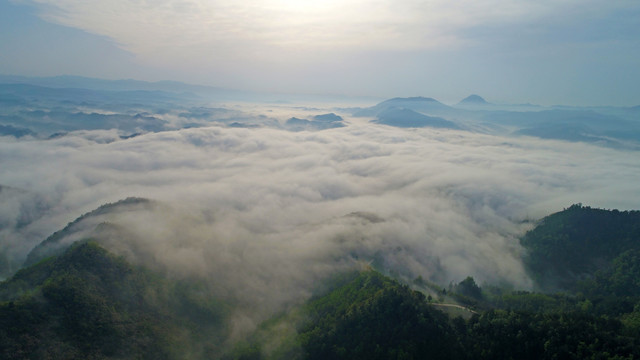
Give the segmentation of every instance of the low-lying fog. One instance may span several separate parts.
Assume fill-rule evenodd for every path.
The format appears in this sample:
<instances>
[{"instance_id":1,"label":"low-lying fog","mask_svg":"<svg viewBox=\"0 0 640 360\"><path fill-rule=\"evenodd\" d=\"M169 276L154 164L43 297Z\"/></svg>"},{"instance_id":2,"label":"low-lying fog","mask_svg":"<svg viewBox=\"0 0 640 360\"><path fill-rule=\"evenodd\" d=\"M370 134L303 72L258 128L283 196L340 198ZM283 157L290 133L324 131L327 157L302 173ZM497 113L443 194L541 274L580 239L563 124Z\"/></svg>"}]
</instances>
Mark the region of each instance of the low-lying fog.
<instances>
[{"instance_id":1,"label":"low-lying fog","mask_svg":"<svg viewBox=\"0 0 640 360\"><path fill-rule=\"evenodd\" d=\"M15 271L34 246L79 216L103 204L134 196L157 200L154 210L131 211L101 219L124 227L128 236L110 241L113 250L166 268L178 276L201 276L212 281L226 295L271 310L308 297L316 281L338 270L366 262L409 279L420 275L445 285L472 275L480 282L507 283L525 289L531 285L520 260L522 252L517 239L540 218L577 202L596 207L627 209L638 208L640 165L637 152L573 143L521 137L500 137L455 130L403 129L369 123L366 118L352 118L335 110L274 107L267 109L251 108L283 123L292 116L307 118L332 111L344 117L346 126L320 131L289 131L272 127L243 128L216 126L150 133L122 140L114 130L77 131L55 139L0 137L0 240L4 277Z\"/></svg>"}]
</instances>

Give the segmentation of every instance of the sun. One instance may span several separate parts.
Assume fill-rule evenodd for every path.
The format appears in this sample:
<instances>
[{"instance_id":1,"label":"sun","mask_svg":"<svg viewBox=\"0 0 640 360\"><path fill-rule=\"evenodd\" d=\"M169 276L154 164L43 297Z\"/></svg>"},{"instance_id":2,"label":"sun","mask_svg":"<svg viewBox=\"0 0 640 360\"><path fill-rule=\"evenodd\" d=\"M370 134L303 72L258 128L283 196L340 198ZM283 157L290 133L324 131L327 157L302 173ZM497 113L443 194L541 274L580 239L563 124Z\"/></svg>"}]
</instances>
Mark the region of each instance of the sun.
<instances>
[{"instance_id":1,"label":"sun","mask_svg":"<svg viewBox=\"0 0 640 360\"><path fill-rule=\"evenodd\" d=\"M266 3L273 8L288 12L310 14L316 14L319 12L325 12L338 9L341 5L349 1L345 0L341 1L333 0L267 0Z\"/></svg>"}]
</instances>

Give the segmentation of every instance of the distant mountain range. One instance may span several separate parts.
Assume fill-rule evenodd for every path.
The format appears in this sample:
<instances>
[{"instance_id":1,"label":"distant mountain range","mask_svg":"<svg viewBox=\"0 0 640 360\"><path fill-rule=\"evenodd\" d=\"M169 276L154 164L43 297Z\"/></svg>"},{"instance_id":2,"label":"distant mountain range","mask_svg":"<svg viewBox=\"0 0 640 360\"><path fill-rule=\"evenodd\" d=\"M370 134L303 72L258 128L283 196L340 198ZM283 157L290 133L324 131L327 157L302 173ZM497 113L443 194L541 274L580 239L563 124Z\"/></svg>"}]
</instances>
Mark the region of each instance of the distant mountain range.
<instances>
[{"instance_id":1,"label":"distant mountain range","mask_svg":"<svg viewBox=\"0 0 640 360\"><path fill-rule=\"evenodd\" d=\"M527 105L501 105L489 103L478 95L471 95L461 100L457 105L449 106L429 97L392 98L367 108L353 109L352 114L356 117L372 118L371 122L399 127L425 127L455 129L499 135L518 136L529 136L547 139L587 142L612 147L635 149L640 149L640 117L634 108L595 107L587 108L558 106L552 107L543 107Z\"/></svg>"},{"instance_id":2,"label":"distant mountain range","mask_svg":"<svg viewBox=\"0 0 640 360\"><path fill-rule=\"evenodd\" d=\"M0 75L0 84L27 85L58 89L79 89L116 92L140 91L149 92L164 92L172 96L191 97L198 96L201 100L216 101L266 102L271 103L288 104L293 102L316 101L339 101L344 102L345 100L372 101L379 98L360 96L328 95L272 93L202 85L197 85L176 81L158 81L152 82L129 79L117 80L109 80L67 75L48 77L31 77L11 75ZM0 105L2 98L0 96Z\"/></svg>"},{"instance_id":3,"label":"distant mountain range","mask_svg":"<svg viewBox=\"0 0 640 360\"><path fill-rule=\"evenodd\" d=\"M171 81L149 82L134 80L106 80L72 76L34 78L4 75L0 80L0 136L56 138L73 131L88 130L118 130L120 140L146 133L205 126L216 124L232 127L272 127L294 131L318 131L346 126L350 123L344 120L345 115L369 119L370 123L405 128L432 128L458 130L505 136L528 136L546 139L591 143L615 148L640 149L640 106L623 108L611 107L540 106L527 104L498 104L489 102L474 93L454 105L448 105L429 97L398 97L386 100L369 107L335 109L336 113L321 114L309 119L293 117L279 120L264 114L252 115L222 107L207 107L211 101L259 101L272 104L278 96L180 83ZM168 114L178 122L166 120ZM291 107L296 102L286 101Z\"/></svg>"},{"instance_id":4,"label":"distant mountain range","mask_svg":"<svg viewBox=\"0 0 640 360\"><path fill-rule=\"evenodd\" d=\"M393 98L382 102L374 106L357 111L352 115L359 117L371 117L376 116L381 112L390 108L401 108L408 109L419 112L430 113L436 113L445 112L451 109L450 107L432 98L424 97L410 97L408 98Z\"/></svg>"},{"instance_id":5,"label":"distant mountain range","mask_svg":"<svg viewBox=\"0 0 640 360\"><path fill-rule=\"evenodd\" d=\"M393 126L397 127L412 128L428 127L435 128L460 129L460 127L453 122L447 120L440 117L436 117L425 115L410 109L391 107L392 108L387 108L377 113L377 119L372 121L375 123Z\"/></svg>"},{"instance_id":6,"label":"distant mountain range","mask_svg":"<svg viewBox=\"0 0 640 360\"><path fill-rule=\"evenodd\" d=\"M484 99L478 95L473 94L461 100L458 104L461 105L470 104L481 105L485 105L490 104L484 100L486 99Z\"/></svg>"},{"instance_id":7,"label":"distant mountain range","mask_svg":"<svg viewBox=\"0 0 640 360\"><path fill-rule=\"evenodd\" d=\"M343 122L343 118L333 113L326 113L328 114L316 115L310 120L293 117L287 120L285 124L285 128L295 131L314 130L323 130L333 128L343 127L346 126Z\"/></svg>"},{"instance_id":8,"label":"distant mountain range","mask_svg":"<svg viewBox=\"0 0 640 360\"><path fill-rule=\"evenodd\" d=\"M21 84L38 86L50 88L68 88L111 91L160 91L176 93L206 93L227 92L232 90L215 87L188 84L175 81L166 81L150 82L130 79L122 80L109 80L67 75L50 77L32 77L5 75L0 75L0 83L9 84Z\"/></svg>"}]
</instances>

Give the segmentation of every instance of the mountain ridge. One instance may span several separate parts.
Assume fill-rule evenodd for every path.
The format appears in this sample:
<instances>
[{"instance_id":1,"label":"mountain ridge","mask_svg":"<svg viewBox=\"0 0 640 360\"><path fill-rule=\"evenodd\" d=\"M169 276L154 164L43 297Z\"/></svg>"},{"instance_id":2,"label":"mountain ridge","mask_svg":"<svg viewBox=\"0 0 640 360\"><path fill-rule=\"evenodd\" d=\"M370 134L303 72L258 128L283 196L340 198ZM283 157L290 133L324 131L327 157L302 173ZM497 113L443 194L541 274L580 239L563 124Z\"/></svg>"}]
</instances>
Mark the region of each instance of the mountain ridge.
<instances>
[{"instance_id":1,"label":"mountain ridge","mask_svg":"<svg viewBox=\"0 0 640 360\"><path fill-rule=\"evenodd\" d=\"M406 358L475 359L517 358L526 360L553 358L581 359L608 355L627 360L640 354L640 285L628 266L640 267L640 250L618 257L611 273L603 273L582 293L556 294L533 293L483 284L481 289L470 276L456 285L442 287L418 277L410 284L404 284L365 265L336 275L317 284L317 291L309 299L266 321L243 340L233 339L230 323L234 305L219 301L210 287L187 277L174 281L169 274L153 272L114 255L97 242L85 239L74 243L64 250L20 270L10 279L0 283L0 353L10 360L44 355L56 358L143 359L221 358L226 359L268 358L273 359L371 359ZM553 246L567 241L563 234L577 224L599 226L603 221L609 224L605 231L621 227L633 229L640 211L603 210L575 205L543 218L522 242L529 249L536 229L544 235L557 233L562 241L550 241ZM635 283L633 292L619 298L619 279ZM106 204L96 212L109 212L122 207ZM461 309L474 310L464 318L454 315ZM624 250L624 246L612 252L612 256ZM135 204L139 198L123 199ZM583 243L569 242L579 248Z\"/></svg>"},{"instance_id":2,"label":"mountain ridge","mask_svg":"<svg viewBox=\"0 0 640 360\"><path fill-rule=\"evenodd\" d=\"M151 208L155 206L155 202L148 199L136 197L130 197L111 203L106 203L95 209L80 216L69 223L62 229L55 232L40 243L29 252L23 266L30 266L47 257L64 252L71 244L63 241L68 237L85 229L80 228L83 222L96 218L102 215L125 210L127 208L139 207L146 208ZM99 227L89 226L94 229L89 231L94 231Z\"/></svg>"},{"instance_id":3,"label":"mountain ridge","mask_svg":"<svg viewBox=\"0 0 640 360\"><path fill-rule=\"evenodd\" d=\"M468 96L461 100L458 104L463 104L461 105L468 104L483 105L487 105L489 104L485 99L478 95L474 94Z\"/></svg>"}]
</instances>

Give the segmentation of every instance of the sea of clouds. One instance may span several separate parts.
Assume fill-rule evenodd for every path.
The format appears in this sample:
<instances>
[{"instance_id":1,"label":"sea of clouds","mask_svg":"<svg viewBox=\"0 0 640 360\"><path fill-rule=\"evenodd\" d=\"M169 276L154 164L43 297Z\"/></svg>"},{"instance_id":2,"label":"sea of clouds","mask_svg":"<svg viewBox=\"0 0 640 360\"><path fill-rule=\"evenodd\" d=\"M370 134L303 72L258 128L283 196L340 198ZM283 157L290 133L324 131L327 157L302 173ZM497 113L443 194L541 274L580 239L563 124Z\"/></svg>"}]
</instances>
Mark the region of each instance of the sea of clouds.
<instances>
[{"instance_id":1,"label":"sea of clouds","mask_svg":"<svg viewBox=\"0 0 640 360\"><path fill-rule=\"evenodd\" d=\"M274 128L235 128L216 126L150 133L121 141L115 131L81 131L51 140L0 138L0 240L6 276L17 269L30 250L45 238L79 216L103 204L134 196L156 200L154 207L106 215L98 221L118 224L128 234L107 241L113 251L167 270L176 276L197 276L212 282L221 294L249 307L259 307L270 313L309 297L318 281L340 270L368 264L406 279L421 276L445 285L473 275L479 283L500 283L526 289L533 286L522 265L523 250L517 239L544 216L579 202L596 207L627 209L638 208L640 165L637 152L605 148L589 144L484 135L454 130L402 129L369 123L365 120L346 118L348 126L329 130L293 132Z\"/></svg>"}]
</instances>

